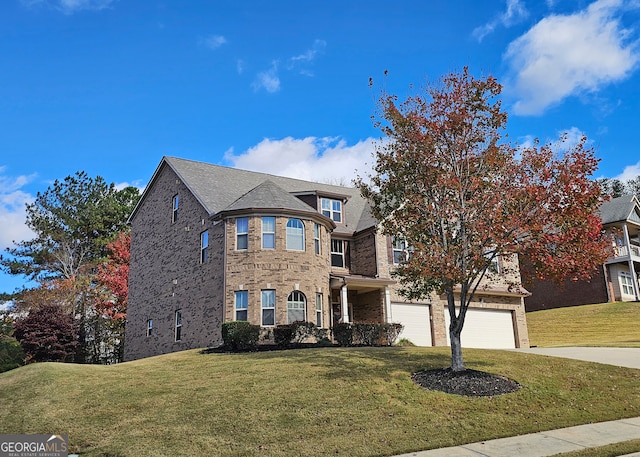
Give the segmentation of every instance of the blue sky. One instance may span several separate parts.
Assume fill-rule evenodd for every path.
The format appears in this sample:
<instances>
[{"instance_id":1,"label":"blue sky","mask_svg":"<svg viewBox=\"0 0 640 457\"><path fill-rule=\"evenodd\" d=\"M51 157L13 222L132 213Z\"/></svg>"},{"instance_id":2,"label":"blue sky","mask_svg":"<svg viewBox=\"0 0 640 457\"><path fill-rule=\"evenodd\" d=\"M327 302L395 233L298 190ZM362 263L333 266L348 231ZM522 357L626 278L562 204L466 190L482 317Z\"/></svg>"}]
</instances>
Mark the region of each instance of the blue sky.
<instances>
[{"instance_id":1,"label":"blue sky","mask_svg":"<svg viewBox=\"0 0 640 457\"><path fill-rule=\"evenodd\" d=\"M509 113L508 139L523 145L536 137L547 143L566 130L573 139L585 133L601 160L597 177L631 178L640 174L640 154L635 143L640 125L640 0L563 0L337 1L89 0L4 0L0 7L0 249L32 236L24 224L24 205L55 181L81 170L120 185L145 185L164 154L311 180L349 183L355 172L365 173L378 133L371 120L381 88L404 97L446 73L468 67L475 76L495 75L504 86L503 103ZM24 282L0 273L0 292L11 292Z\"/></svg>"}]
</instances>

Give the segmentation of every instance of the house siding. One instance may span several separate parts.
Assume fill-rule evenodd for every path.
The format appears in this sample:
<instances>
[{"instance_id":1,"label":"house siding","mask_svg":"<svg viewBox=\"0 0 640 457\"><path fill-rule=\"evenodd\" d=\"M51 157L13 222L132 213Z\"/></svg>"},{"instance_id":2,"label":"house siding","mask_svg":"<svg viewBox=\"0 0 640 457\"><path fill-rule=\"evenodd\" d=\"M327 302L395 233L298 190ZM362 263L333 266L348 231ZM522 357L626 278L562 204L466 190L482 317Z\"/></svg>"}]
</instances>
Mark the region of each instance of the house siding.
<instances>
[{"instance_id":1,"label":"house siding","mask_svg":"<svg viewBox=\"0 0 640 457\"><path fill-rule=\"evenodd\" d=\"M221 342L223 266L223 231L221 225L215 225L210 221L206 212L172 170L165 166L160 170L152 187L147 193L135 217L131 222L132 232L129 301L125 340L125 361L186 349L215 345ZM200 234L205 230L209 230L209 262L200 264ZM182 310L182 341L175 342L175 310ZM178 221L172 223L172 199L175 194L179 195ZM146 336L148 319L153 319L153 330L151 336Z\"/></svg>"}]
</instances>

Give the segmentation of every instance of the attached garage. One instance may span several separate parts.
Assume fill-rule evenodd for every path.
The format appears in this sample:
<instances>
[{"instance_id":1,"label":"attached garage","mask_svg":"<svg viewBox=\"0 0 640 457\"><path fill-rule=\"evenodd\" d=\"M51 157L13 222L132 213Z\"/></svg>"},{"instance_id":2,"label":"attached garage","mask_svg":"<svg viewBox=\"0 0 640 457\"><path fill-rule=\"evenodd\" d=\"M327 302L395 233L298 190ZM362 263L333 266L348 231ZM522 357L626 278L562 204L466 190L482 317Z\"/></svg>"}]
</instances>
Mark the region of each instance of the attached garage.
<instances>
[{"instance_id":1,"label":"attached garage","mask_svg":"<svg viewBox=\"0 0 640 457\"><path fill-rule=\"evenodd\" d=\"M513 317L512 316L512 311L491 309L469 308L467 312L463 329L461 335L461 339L462 347L497 349L508 349L516 347ZM445 319L447 332L447 344L450 345L450 341L448 330L450 323L450 319L449 314L445 307Z\"/></svg>"},{"instance_id":2,"label":"attached garage","mask_svg":"<svg viewBox=\"0 0 640 457\"><path fill-rule=\"evenodd\" d=\"M417 346L433 346L432 340L430 310L431 306L426 304L391 303L391 321L397 323L401 323L404 327L398 338L403 338L408 340Z\"/></svg>"}]
</instances>

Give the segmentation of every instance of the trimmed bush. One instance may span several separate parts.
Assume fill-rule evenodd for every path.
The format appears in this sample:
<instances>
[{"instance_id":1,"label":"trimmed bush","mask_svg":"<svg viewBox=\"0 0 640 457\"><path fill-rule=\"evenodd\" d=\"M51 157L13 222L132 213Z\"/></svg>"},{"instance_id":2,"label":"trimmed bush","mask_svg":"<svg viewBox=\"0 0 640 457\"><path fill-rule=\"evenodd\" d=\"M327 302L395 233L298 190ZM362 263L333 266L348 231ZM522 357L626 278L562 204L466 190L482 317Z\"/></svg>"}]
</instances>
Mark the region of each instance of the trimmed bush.
<instances>
[{"instance_id":1,"label":"trimmed bush","mask_svg":"<svg viewBox=\"0 0 640 457\"><path fill-rule=\"evenodd\" d=\"M302 321L297 321L291 324L294 330L292 337L293 337L292 341L295 345L303 342L308 338L312 338L316 341L318 337L317 332L318 329L316 325L310 322Z\"/></svg>"},{"instance_id":2,"label":"trimmed bush","mask_svg":"<svg viewBox=\"0 0 640 457\"><path fill-rule=\"evenodd\" d=\"M353 336L353 345L374 346L379 346L380 342L381 326L378 324L356 323L352 324Z\"/></svg>"},{"instance_id":3,"label":"trimmed bush","mask_svg":"<svg viewBox=\"0 0 640 457\"><path fill-rule=\"evenodd\" d=\"M293 338L294 334L294 329L292 324L285 324L276 326L273 330L274 337L274 341L277 346L281 348L285 348L289 346Z\"/></svg>"},{"instance_id":4,"label":"trimmed bush","mask_svg":"<svg viewBox=\"0 0 640 457\"><path fill-rule=\"evenodd\" d=\"M311 339L318 341L323 338L326 338L326 330L317 328L314 323L303 321L297 321L290 324L277 325L274 329L274 340L277 345L282 348L303 343L306 340Z\"/></svg>"},{"instance_id":5,"label":"trimmed bush","mask_svg":"<svg viewBox=\"0 0 640 457\"><path fill-rule=\"evenodd\" d=\"M333 326L333 337L340 346L391 346L396 340L403 328L401 324L392 323L378 324L356 323L354 324L340 323Z\"/></svg>"},{"instance_id":6,"label":"trimmed bush","mask_svg":"<svg viewBox=\"0 0 640 457\"><path fill-rule=\"evenodd\" d=\"M382 345L392 346L393 345L404 328L402 324L396 323L388 323L386 324L381 324L381 332Z\"/></svg>"},{"instance_id":7,"label":"trimmed bush","mask_svg":"<svg viewBox=\"0 0 640 457\"><path fill-rule=\"evenodd\" d=\"M222 336L224 345L232 350L236 351L251 350L256 348L260 334L260 326L250 324L249 322L243 321L235 321L231 322L225 322L222 326Z\"/></svg>"},{"instance_id":8,"label":"trimmed bush","mask_svg":"<svg viewBox=\"0 0 640 457\"><path fill-rule=\"evenodd\" d=\"M333 326L333 336L336 341L339 345L344 347L353 345L353 332L351 324L345 323L339 323Z\"/></svg>"}]
</instances>

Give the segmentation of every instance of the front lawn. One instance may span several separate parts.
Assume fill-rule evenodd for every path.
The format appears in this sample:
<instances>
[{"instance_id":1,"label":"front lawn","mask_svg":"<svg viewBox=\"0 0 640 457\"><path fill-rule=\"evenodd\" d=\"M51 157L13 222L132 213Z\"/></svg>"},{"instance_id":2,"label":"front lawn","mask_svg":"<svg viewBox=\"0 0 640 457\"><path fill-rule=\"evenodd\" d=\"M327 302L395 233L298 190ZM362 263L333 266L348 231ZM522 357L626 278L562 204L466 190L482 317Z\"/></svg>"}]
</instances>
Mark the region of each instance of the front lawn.
<instances>
[{"instance_id":1,"label":"front lawn","mask_svg":"<svg viewBox=\"0 0 640 457\"><path fill-rule=\"evenodd\" d=\"M493 397L464 397L421 389L409 379L414 371L449 366L450 348L325 348L241 354L201 354L197 351L186 351L113 366L89 366L47 363L31 365L0 374L0 433L50 433L70 435L71 451L88 456L300 456L387 456L418 450L448 446L599 421L640 416L640 370L629 369L507 351L464 350L467 367L509 377L523 385L519 392Z\"/></svg>"},{"instance_id":2,"label":"front lawn","mask_svg":"<svg viewBox=\"0 0 640 457\"><path fill-rule=\"evenodd\" d=\"M572 346L640 347L640 303L634 302L617 302L611 303L579 306L546 310L531 312L526 314L530 344L538 347Z\"/></svg>"}]
</instances>

